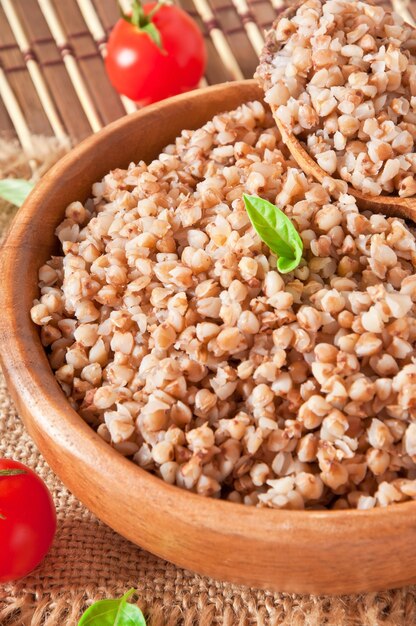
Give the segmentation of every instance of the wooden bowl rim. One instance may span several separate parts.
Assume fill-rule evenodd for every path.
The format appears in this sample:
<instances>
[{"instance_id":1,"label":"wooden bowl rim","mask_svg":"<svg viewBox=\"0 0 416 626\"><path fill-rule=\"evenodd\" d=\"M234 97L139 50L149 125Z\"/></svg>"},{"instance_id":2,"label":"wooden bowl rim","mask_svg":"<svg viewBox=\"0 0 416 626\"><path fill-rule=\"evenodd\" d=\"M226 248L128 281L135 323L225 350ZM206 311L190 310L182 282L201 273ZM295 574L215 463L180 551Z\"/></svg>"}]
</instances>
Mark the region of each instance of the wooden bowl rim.
<instances>
[{"instance_id":1,"label":"wooden bowl rim","mask_svg":"<svg viewBox=\"0 0 416 626\"><path fill-rule=\"evenodd\" d=\"M166 499L166 503L174 503L171 515L180 515L183 508L191 504L194 517L201 523L201 530L208 525L216 528L220 522L222 532L232 535L249 535L264 538L265 533L287 530L294 527L307 531L318 525L323 532L338 529L340 524L346 530L351 524L355 524L358 532L362 521L366 520L372 523L376 533L378 525L386 536L386 520L392 535L402 526L412 524L412 516L416 511L416 502L412 501L366 510L282 510L252 507L217 499L207 498L172 485L149 473L121 455L101 438L72 408L65 398L49 366L43 346L27 311L20 308L12 311L5 306L0 317L1 360L6 372L17 360L24 364L33 361L33 355L37 356L36 369L21 369L19 376L20 387L18 393L22 399L31 397L49 407L51 417L46 418L36 405L31 410L33 420L41 429L45 428L58 438L56 444L73 452L96 466L98 455L102 455L99 462L105 467L121 477L129 475L129 480L136 480L139 486L148 488L148 494ZM82 142L56 163L38 183L16 215L0 253L0 273L6 278L0 282L0 295L2 302L11 297L19 299L19 258L22 253L18 243L23 235L27 237L31 221L37 219L38 207L44 197L57 191L57 181L63 171L77 161L88 155L91 148L121 129L139 123L156 109L162 111L175 104L206 97L215 92L226 92L231 85L247 91L255 89L256 81L248 80L235 83L226 83L194 91L148 107L114 122ZM25 333L31 338L27 341L19 341L19 335ZM5 251L8 257L7 266L5 262ZM219 521L212 525L214 518Z\"/></svg>"},{"instance_id":2,"label":"wooden bowl rim","mask_svg":"<svg viewBox=\"0 0 416 626\"><path fill-rule=\"evenodd\" d=\"M313 176L318 182L322 183L323 179L332 179L335 183L338 181L346 183L348 188L346 193L353 196L358 200L369 204L373 204L379 206L380 212L385 208L387 209L392 206L400 206L413 212L416 208L416 195L409 197L401 197L398 195L389 194L389 195L383 193L376 196L364 193L361 190L357 189L340 177L335 177L325 171L308 151L303 140L298 137L279 120L276 113L274 113L274 119L282 135L287 141L287 146L298 165L302 169L298 161L299 157L308 165L309 173L305 172L306 176Z\"/></svg>"}]
</instances>

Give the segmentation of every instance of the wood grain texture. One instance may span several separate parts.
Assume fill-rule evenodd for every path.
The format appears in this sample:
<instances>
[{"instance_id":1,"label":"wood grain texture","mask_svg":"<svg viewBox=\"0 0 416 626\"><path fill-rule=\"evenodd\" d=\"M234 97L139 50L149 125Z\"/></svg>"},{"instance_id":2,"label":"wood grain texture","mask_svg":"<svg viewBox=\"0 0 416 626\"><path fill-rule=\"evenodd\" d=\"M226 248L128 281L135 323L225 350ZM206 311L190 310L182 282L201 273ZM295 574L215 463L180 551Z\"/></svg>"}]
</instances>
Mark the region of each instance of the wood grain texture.
<instances>
[{"instance_id":1,"label":"wood grain texture","mask_svg":"<svg viewBox=\"0 0 416 626\"><path fill-rule=\"evenodd\" d=\"M107 76L101 56L97 52L97 47L90 33L87 29L78 6L75 0L65 0L67 2L55 3L57 13L66 32L68 40L72 47L76 58L84 76L96 108L100 113L103 123L107 124L122 116L125 112L119 96L113 88Z\"/></svg>"},{"instance_id":2,"label":"wood grain texture","mask_svg":"<svg viewBox=\"0 0 416 626\"><path fill-rule=\"evenodd\" d=\"M17 12L31 42L31 46L39 62L46 81L54 99L58 111L69 136L76 143L91 133L91 128L64 65L62 55L58 49L44 17L36 0L14 0ZM27 119L31 119L31 112L24 107L24 112Z\"/></svg>"},{"instance_id":3,"label":"wood grain texture","mask_svg":"<svg viewBox=\"0 0 416 626\"><path fill-rule=\"evenodd\" d=\"M3 9L0 5L0 43L3 48L0 56L0 60L11 87L23 111L31 111L30 116L26 116L30 133L52 135L52 130L32 82L24 61L23 56L16 43Z\"/></svg>"},{"instance_id":4,"label":"wood grain texture","mask_svg":"<svg viewBox=\"0 0 416 626\"><path fill-rule=\"evenodd\" d=\"M416 582L416 501L365 511L284 511L247 507L229 502L207 499L162 482L120 455L99 437L71 408L53 376L36 328L31 322L29 312L33 298L37 295L37 270L56 249L54 231L70 201L87 199L92 184L113 168L126 166L131 161L150 160L184 128L197 128L215 114L261 96L261 91L252 80L213 87L174 98L123 118L83 142L65 157L42 179L19 212L3 247L0 260L2 314L0 318L1 359L11 392L26 427L52 468L75 495L100 518L118 532L142 547L181 566L217 578L275 590L306 593L346 593L381 589Z\"/></svg>"}]
</instances>

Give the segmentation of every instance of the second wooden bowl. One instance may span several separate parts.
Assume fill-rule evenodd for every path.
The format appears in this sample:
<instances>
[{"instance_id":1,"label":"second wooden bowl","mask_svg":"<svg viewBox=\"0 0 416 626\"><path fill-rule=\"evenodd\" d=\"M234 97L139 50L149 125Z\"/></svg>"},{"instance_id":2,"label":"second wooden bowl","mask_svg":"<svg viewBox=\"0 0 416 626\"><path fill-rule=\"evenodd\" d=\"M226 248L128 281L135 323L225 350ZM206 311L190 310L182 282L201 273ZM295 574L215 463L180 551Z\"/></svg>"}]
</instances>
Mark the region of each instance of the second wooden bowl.
<instances>
[{"instance_id":1,"label":"second wooden bowl","mask_svg":"<svg viewBox=\"0 0 416 626\"><path fill-rule=\"evenodd\" d=\"M37 332L29 317L32 300L37 294L37 271L55 249L54 229L62 219L66 205L72 201L88 197L92 184L113 168L124 167L131 161L150 160L184 128L197 128L217 113L263 96L254 81L221 85L171 99L124 118L83 142L64 158L42 179L19 212L2 250L0 268L2 314L0 318L1 359L10 389L25 425L51 467L74 494L103 521L136 544L176 564L216 578L274 590L307 593L343 593L381 589L416 582L416 501L368 511L285 511L255 508L201 497L164 483L121 456L98 436L71 408L53 376Z\"/></svg>"},{"instance_id":2,"label":"second wooden bowl","mask_svg":"<svg viewBox=\"0 0 416 626\"><path fill-rule=\"evenodd\" d=\"M355 189L352 185L348 185L348 193L354 196L358 205L361 209L390 216L396 216L406 219L416 220L416 196L403 198L395 194L374 196L367 194L360 190ZM334 189L336 188L338 178L331 176L319 166L314 157L309 154L304 143L282 122L277 114L278 107L271 105L272 110L276 124L280 131L284 142L299 166L307 174L321 182L325 179L333 179ZM265 59L276 50L276 41L274 37L274 30L281 19L290 19L295 16L297 9L304 3L301 1L293 3L284 11L278 15L271 29L267 34L263 54Z\"/></svg>"}]
</instances>

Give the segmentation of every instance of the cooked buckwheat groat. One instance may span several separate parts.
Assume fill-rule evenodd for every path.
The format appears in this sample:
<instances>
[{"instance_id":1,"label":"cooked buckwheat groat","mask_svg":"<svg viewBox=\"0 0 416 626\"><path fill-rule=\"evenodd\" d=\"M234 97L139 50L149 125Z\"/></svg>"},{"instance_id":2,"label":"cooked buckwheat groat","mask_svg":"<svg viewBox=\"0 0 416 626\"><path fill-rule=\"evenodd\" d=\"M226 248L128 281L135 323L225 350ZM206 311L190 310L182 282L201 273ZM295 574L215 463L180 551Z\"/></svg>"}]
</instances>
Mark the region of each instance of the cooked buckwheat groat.
<instances>
[{"instance_id":1,"label":"cooked buckwheat groat","mask_svg":"<svg viewBox=\"0 0 416 626\"><path fill-rule=\"evenodd\" d=\"M307 0L285 17L278 18L267 36L266 44L257 73L266 93L266 100L272 107L275 115L287 129L297 135L320 166L329 175L341 178L355 188L371 195L394 194L404 197L416 195L416 155L415 150L416 126L416 31L398 15L387 11L382 7L355 0Z\"/></svg>"},{"instance_id":2,"label":"cooked buckwheat groat","mask_svg":"<svg viewBox=\"0 0 416 626\"><path fill-rule=\"evenodd\" d=\"M344 193L335 201L328 194L329 179L322 185L308 180L290 159L271 116L258 101L217 116L196 131L185 131L151 163L131 164L126 170L116 169L92 186L92 197L83 205L77 201L67 206L65 218L56 231L64 254L53 258L39 270L40 296L31 310L32 320L41 327L41 337L55 375L73 408L115 449L167 482L206 496L220 497L244 504L280 508L369 508L416 498L416 272L416 245L414 232L400 219L359 213L353 197ZM276 269L276 258L253 230L241 197L244 191L268 199L284 210L303 239L303 260L293 272L281 275Z\"/></svg>"}]
</instances>

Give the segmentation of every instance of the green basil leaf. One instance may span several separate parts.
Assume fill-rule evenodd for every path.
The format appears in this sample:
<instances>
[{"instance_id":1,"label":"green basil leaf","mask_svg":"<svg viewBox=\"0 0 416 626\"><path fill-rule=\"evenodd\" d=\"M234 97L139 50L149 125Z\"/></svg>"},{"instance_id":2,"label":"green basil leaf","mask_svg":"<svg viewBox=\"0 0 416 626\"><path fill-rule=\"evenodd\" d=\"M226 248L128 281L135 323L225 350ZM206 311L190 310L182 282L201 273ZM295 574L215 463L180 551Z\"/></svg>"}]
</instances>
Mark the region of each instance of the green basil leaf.
<instances>
[{"instance_id":1,"label":"green basil leaf","mask_svg":"<svg viewBox=\"0 0 416 626\"><path fill-rule=\"evenodd\" d=\"M295 259L290 259L283 257L279 257L276 264L277 268L280 273L287 273L293 271L298 265L298 261Z\"/></svg>"},{"instance_id":2,"label":"green basil leaf","mask_svg":"<svg viewBox=\"0 0 416 626\"><path fill-rule=\"evenodd\" d=\"M136 593L135 589L130 589L121 599L109 599L101 600L95 603L86 610L79 621L78 626L146 626L146 622L142 612L136 605L128 603L128 599Z\"/></svg>"},{"instance_id":3,"label":"green basil leaf","mask_svg":"<svg viewBox=\"0 0 416 626\"><path fill-rule=\"evenodd\" d=\"M278 256L277 265L277 269L282 273L287 273L294 270L299 264L302 258L303 244L301 237L291 221L281 210L271 203L264 199L255 196L244 194L243 197L247 212L253 227L261 239L270 249L274 253Z\"/></svg>"},{"instance_id":4,"label":"green basil leaf","mask_svg":"<svg viewBox=\"0 0 416 626\"><path fill-rule=\"evenodd\" d=\"M22 179L4 179L0 181L0 197L1 197L8 202L20 207L23 203L33 187L33 183L29 181Z\"/></svg>"}]
</instances>

